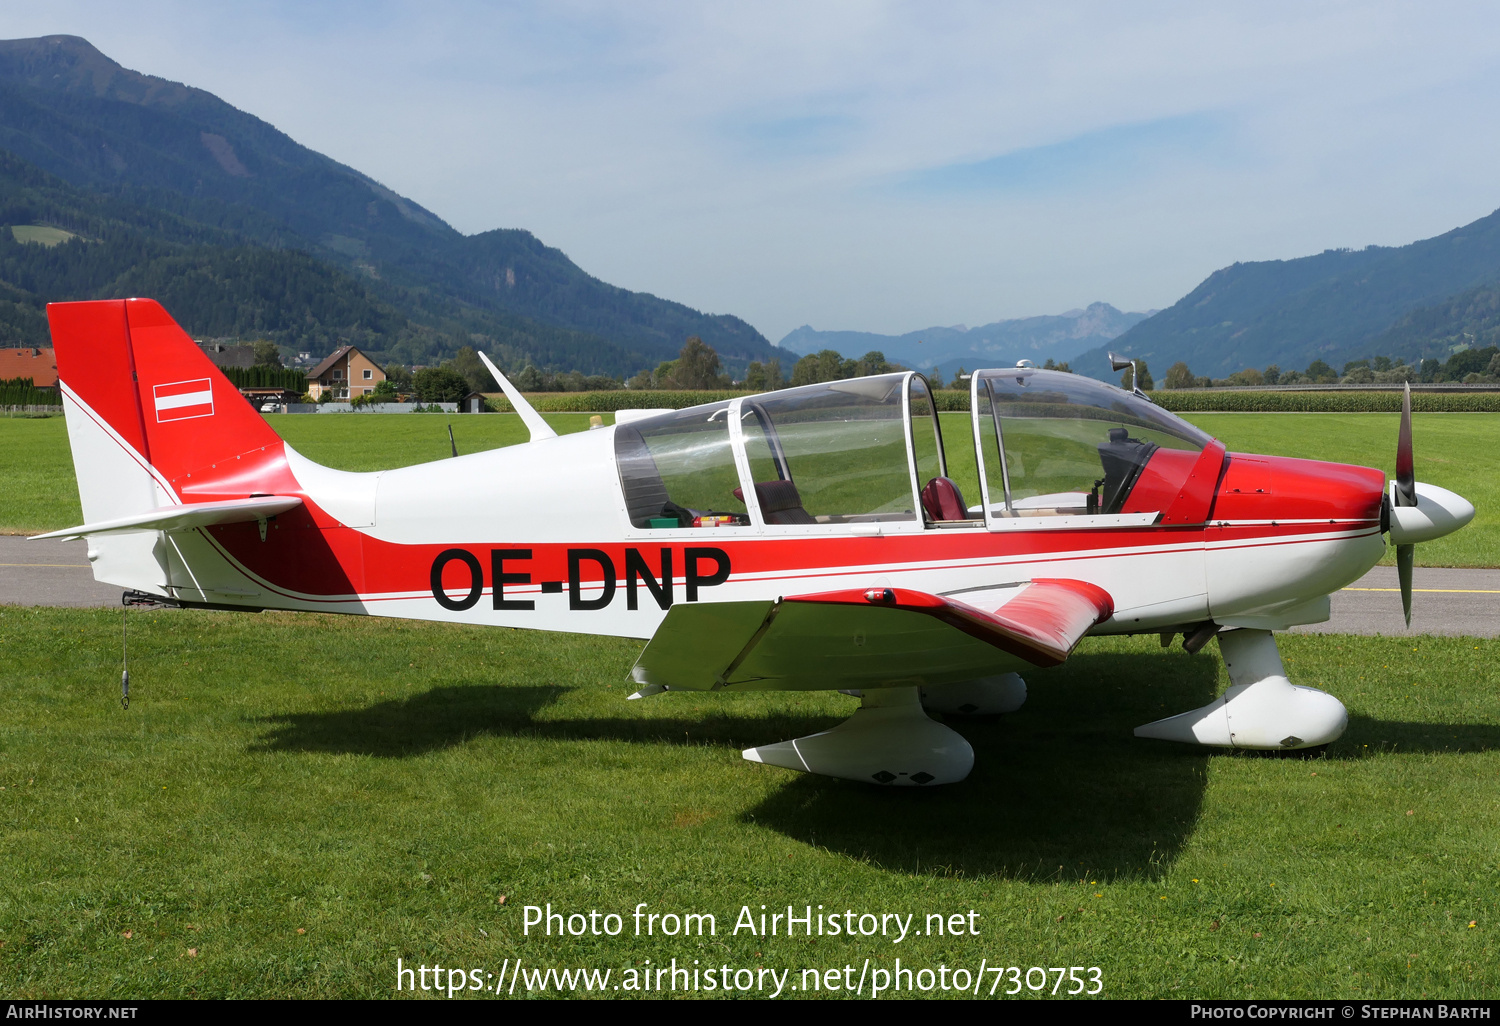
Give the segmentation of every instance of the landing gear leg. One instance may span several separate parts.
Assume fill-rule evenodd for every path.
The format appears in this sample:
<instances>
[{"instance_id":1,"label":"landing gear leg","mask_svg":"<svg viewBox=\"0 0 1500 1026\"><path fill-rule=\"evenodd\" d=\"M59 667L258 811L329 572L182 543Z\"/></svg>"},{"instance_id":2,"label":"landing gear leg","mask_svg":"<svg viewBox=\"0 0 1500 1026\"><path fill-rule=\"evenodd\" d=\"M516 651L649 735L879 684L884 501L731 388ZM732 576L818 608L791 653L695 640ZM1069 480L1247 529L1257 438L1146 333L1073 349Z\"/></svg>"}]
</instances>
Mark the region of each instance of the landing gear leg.
<instances>
[{"instance_id":1,"label":"landing gear leg","mask_svg":"<svg viewBox=\"0 0 1500 1026\"><path fill-rule=\"evenodd\" d=\"M973 749L961 735L929 718L923 711L918 687L865 690L860 709L849 719L825 732L742 751L744 759L811 773L891 786L916 786L957 782L968 776L973 764Z\"/></svg>"},{"instance_id":2,"label":"landing gear leg","mask_svg":"<svg viewBox=\"0 0 1500 1026\"><path fill-rule=\"evenodd\" d=\"M1218 641L1232 685L1223 695L1204 707L1136 727L1135 736L1214 746L1266 750L1305 749L1325 745L1341 736L1347 725L1347 711L1340 701L1320 690L1292 685L1287 678L1273 635L1266 630L1238 629L1218 633Z\"/></svg>"}]
</instances>

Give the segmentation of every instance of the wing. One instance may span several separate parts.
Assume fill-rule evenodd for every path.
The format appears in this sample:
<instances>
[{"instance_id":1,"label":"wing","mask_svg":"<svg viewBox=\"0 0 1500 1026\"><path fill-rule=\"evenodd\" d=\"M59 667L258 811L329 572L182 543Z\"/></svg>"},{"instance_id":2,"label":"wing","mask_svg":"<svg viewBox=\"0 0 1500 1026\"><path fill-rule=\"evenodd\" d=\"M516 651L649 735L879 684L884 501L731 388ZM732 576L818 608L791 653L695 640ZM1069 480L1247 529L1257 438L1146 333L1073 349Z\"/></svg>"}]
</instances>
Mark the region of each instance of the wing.
<instances>
[{"instance_id":1,"label":"wing","mask_svg":"<svg viewBox=\"0 0 1500 1026\"><path fill-rule=\"evenodd\" d=\"M906 589L851 590L789 597L773 602L675 604L637 661L632 675L647 695L664 689L819 690L950 683L1035 666L1061 664L1089 629L1113 614L1112 598L1101 588L1076 580L1041 579L1020 585L965 593L965 600Z\"/></svg>"}]
</instances>

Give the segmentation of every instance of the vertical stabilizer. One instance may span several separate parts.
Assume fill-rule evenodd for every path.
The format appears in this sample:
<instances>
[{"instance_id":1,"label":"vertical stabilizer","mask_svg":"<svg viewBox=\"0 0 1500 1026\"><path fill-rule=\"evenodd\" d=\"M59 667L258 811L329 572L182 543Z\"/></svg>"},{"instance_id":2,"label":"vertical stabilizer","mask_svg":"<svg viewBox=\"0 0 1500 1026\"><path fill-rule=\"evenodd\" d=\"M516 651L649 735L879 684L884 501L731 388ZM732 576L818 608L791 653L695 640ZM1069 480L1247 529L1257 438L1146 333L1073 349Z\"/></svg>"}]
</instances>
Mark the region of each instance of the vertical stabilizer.
<instances>
[{"instance_id":1,"label":"vertical stabilizer","mask_svg":"<svg viewBox=\"0 0 1500 1026\"><path fill-rule=\"evenodd\" d=\"M280 438L156 301L134 299L52 304L47 309L85 524L132 517L178 503L270 493L286 478L273 472L285 463ZM160 531L143 530L91 539L89 557L98 580L161 593L167 584L167 544Z\"/></svg>"}]
</instances>

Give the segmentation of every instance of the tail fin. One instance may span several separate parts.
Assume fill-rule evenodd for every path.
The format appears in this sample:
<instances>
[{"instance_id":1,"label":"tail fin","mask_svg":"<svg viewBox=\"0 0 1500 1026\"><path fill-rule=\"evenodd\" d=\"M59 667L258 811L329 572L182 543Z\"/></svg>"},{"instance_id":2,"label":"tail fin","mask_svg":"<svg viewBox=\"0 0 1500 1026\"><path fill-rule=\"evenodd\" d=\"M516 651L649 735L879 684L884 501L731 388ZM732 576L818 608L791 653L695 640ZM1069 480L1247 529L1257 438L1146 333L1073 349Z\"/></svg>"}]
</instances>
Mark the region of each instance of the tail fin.
<instances>
[{"instance_id":1,"label":"tail fin","mask_svg":"<svg viewBox=\"0 0 1500 1026\"><path fill-rule=\"evenodd\" d=\"M86 522L142 512L145 508L179 501L206 477L223 478L224 463L280 443L280 438L156 301L145 299L50 304L48 314L62 388L80 416L82 432L74 431L74 409L68 409L70 433ZM136 487L116 495L116 474L93 475L102 456L93 450L102 443L105 434L131 463L147 472L160 496ZM122 502L138 508L120 509Z\"/></svg>"},{"instance_id":2,"label":"tail fin","mask_svg":"<svg viewBox=\"0 0 1500 1026\"><path fill-rule=\"evenodd\" d=\"M85 524L129 520L166 506L274 490L256 483L270 463L281 463L283 448L279 437L156 301L144 299L49 304L48 314ZM90 544L96 579L156 591L166 584L166 555L156 531L141 531Z\"/></svg>"}]
</instances>

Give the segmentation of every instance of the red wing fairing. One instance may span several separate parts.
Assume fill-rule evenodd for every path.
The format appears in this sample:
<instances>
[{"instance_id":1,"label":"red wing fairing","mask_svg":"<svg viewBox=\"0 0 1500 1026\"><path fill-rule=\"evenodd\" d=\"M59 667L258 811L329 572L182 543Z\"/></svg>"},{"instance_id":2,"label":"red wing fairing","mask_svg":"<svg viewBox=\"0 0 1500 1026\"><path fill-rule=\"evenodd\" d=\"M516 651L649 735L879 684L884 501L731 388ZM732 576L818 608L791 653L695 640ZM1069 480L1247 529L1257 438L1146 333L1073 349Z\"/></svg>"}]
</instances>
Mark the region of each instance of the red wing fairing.
<instances>
[{"instance_id":1,"label":"red wing fairing","mask_svg":"<svg viewBox=\"0 0 1500 1026\"><path fill-rule=\"evenodd\" d=\"M1037 580L1025 585L968 593L969 602L907 589L851 590L790 597L774 602L737 602L674 606L637 662L633 675L638 683L675 689L703 690L724 688L817 690L953 683L1028 667L1061 664L1088 630L1113 614L1113 603L1106 591L1082 581Z\"/></svg>"}]
</instances>

